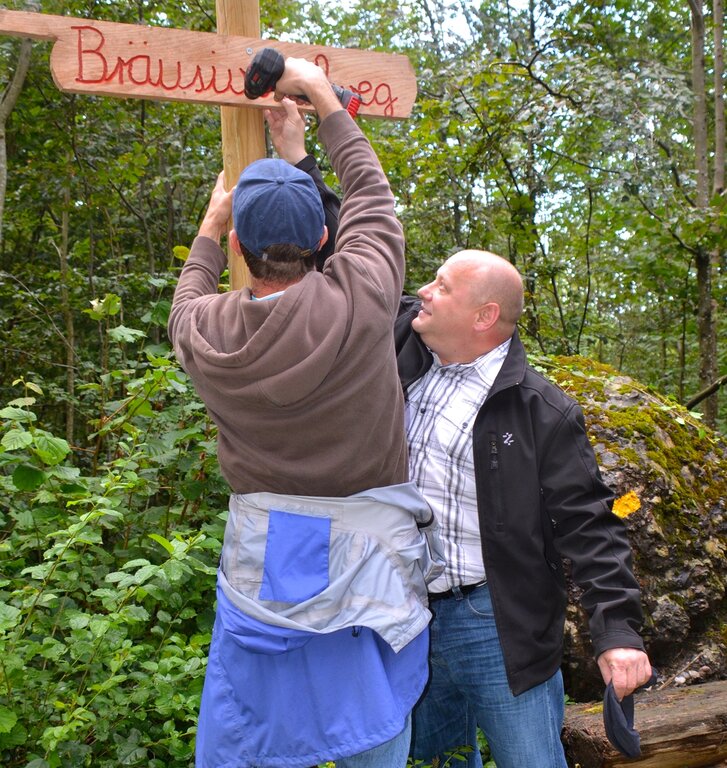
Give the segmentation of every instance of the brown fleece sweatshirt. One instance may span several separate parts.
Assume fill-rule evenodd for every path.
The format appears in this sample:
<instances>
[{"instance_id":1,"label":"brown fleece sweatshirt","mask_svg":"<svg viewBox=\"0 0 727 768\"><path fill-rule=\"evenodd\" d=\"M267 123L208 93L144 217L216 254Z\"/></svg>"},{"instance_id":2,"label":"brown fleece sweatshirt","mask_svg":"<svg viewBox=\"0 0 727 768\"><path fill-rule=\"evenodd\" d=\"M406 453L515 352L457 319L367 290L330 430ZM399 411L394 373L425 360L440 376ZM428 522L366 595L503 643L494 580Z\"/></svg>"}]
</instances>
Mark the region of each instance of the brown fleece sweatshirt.
<instances>
[{"instance_id":1,"label":"brown fleece sweatshirt","mask_svg":"<svg viewBox=\"0 0 727 768\"><path fill-rule=\"evenodd\" d=\"M318 496L346 496L366 489L404 482L408 478L402 395L396 368L392 330L403 285L404 265L404 239L389 184L367 139L343 109L325 118L318 131L344 192L335 254L329 258L323 271L310 273L277 298L252 302L248 288L217 294L219 277L226 265L226 255L212 239L197 236L181 273L169 321L169 334L178 358L218 427L218 457L222 472L236 493L265 491Z\"/></svg>"}]
</instances>

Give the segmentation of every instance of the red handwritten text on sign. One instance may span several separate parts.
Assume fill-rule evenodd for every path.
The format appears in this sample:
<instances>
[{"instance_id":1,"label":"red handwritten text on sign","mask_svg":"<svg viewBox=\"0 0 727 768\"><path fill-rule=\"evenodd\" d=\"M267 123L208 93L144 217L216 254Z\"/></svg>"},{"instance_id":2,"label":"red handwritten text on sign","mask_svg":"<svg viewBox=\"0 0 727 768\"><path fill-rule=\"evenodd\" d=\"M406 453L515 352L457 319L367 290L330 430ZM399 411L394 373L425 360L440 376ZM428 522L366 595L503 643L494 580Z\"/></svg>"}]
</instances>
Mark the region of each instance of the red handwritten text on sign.
<instances>
[{"instance_id":1,"label":"red handwritten text on sign","mask_svg":"<svg viewBox=\"0 0 727 768\"><path fill-rule=\"evenodd\" d=\"M94 26L72 26L77 35L77 71L75 82L80 85L105 87L130 85L158 92L168 98L191 92L198 94L210 93L219 96L244 96L245 68L228 66L222 62L218 65L209 61L204 64L155 56L147 50L148 43L129 40L130 55L124 56L109 50L104 34ZM385 82L375 83L367 79L345 85L360 94L363 105L377 105L386 116L393 116L397 99L390 84ZM329 74L329 60L324 54L315 56L315 62ZM208 58L214 60L217 52L211 49Z\"/></svg>"},{"instance_id":2,"label":"red handwritten text on sign","mask_svg":"<svg viewBox=\"0 0 727 768\"><path fill-rule=\"evenodd\" d=\"M235 71L228 67L219 71L214 64L203 67L190 62L186 64L179 60L171 62L142 53L125 58L107 54L105 36L93 26L73 27L78 32L78 71L76 82L88 85L118 84L123 85L128 83L140 86L150 86L167 92L193 90L198 93L209 91L219 94L229 93L243 96L245 69L239 68ZM134 41L129 41L129 46L134 45Z\"/></svg>"}]
</instances>

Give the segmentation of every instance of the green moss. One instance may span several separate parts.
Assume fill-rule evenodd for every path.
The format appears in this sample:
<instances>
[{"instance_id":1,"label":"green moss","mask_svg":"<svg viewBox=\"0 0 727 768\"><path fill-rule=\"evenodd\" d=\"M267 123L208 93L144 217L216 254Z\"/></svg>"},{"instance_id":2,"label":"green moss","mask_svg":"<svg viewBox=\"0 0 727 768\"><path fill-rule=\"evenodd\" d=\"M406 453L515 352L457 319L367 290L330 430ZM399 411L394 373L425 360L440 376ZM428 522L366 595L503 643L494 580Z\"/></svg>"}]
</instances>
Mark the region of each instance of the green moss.
<instances>
[{"instance_id":1,"label":"green moss","mask_svg":"<svg viewBox=\"0 0 727 768\"><path fill-rule=\"evenodd\" d=\"M616 429L620 429L625 436L631 434L640 434L646 436L652 436L656 431L656 427L650 413L638 407L630 407L620 410L613 407L608 409L608 422L610 426Z\"/></svg>"},{"instance_id":2,"label":"green moss","mask_svg":"<svg viewBox=\"0 0 727 768\"><path fill-rule=\"evenodd\" d=\"M594 362L579 356L533 358L535 366L577 401L583 409L592 440L617 456L624 463L666 478L669 492L654 511L655 517L668 517L688 510L709 509L727 497L727 460L718 437L703 426L696 417L674 401L631 379L622 376L610 366Z\"/></svg>"}]
</instances>

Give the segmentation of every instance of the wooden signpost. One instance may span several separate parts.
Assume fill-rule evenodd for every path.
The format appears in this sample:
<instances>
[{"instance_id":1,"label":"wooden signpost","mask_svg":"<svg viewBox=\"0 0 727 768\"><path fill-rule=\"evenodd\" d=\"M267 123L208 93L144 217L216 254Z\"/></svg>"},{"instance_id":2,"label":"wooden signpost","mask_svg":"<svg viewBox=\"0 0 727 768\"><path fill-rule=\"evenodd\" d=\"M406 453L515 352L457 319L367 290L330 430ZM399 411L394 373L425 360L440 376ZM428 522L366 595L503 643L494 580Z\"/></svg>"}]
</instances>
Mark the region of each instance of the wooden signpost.
<instances>
[{"instance_id":1,"label":"wooden signpost","mask_svg":"<svg viewBox=\"0 0 727 768\"><path fill-rule=\"evenodd\" d=\"M265 136L262 113L258 110L242 108L235 106L220 105L220 111L223 160L226 188L232 188L242 169L255 160L265 156ZM222 35L233 35L260 38L260 16L258 0L216 0L217 32ZM230 284L233 289L250 284L250 276L243 258L228 246L228 259L230 278Z\"/></svg>"},{"instance_id":2,"label":"wooden signpost","mask_svg":"<svg viewBox=\"0 0 727 768\"><path fill-rule=\"evenodd\" d=\"M255 100L248 99L244 92L245 72L257 50L272 45L284 55L308 59L322 67L331 81L357 92L361 98L360 115L380 118L403 119L409 116L416 96L416 82L411 62L402 55L265 40L259 39L259 18L257 0L237 0L233 3L216 0L221 34L197 32L171 28L143 26L20 11L0 10L0 33L33 39L54 41L50 61L53 79L60 90L89 95L193 102L222 106L222 132L223 156L228 187L232 185L244 166L265 154L264 132L260 108L274 106L272 95ZM245 282L241 264L230 264L233 289ZM255 36L243 36L234 33L254 26ZM239 143L246 146L242 151L228 151Z\"/></svg>"}]
</instances>

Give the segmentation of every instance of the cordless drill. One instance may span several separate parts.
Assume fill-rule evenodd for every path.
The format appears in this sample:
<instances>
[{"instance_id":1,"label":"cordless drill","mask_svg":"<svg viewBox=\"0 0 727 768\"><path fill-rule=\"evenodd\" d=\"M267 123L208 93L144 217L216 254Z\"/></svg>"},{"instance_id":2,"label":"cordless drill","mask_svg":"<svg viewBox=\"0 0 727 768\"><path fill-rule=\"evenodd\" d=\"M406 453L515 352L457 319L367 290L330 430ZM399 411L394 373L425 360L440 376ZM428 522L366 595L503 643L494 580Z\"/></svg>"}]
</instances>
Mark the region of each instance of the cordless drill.
<instances>
[{"instance_id":1,"label":"cordless drill","mask_svg":"<svg viewBox=\"0 0 727 768\"><path fill-rule=\"evenodd\" d=\"M245 95L250 99L256 99L274 90L278 81L283 74L285 67L285 61L283 56L276 48L266 47L259 50L255 55L245 74ZM342 105L351 116L355 118L361 103L360 96L353 91L331 83L332 89ZM304 95L296 96L305 101L309 101Z\"/></svg>"}]
</instances>

